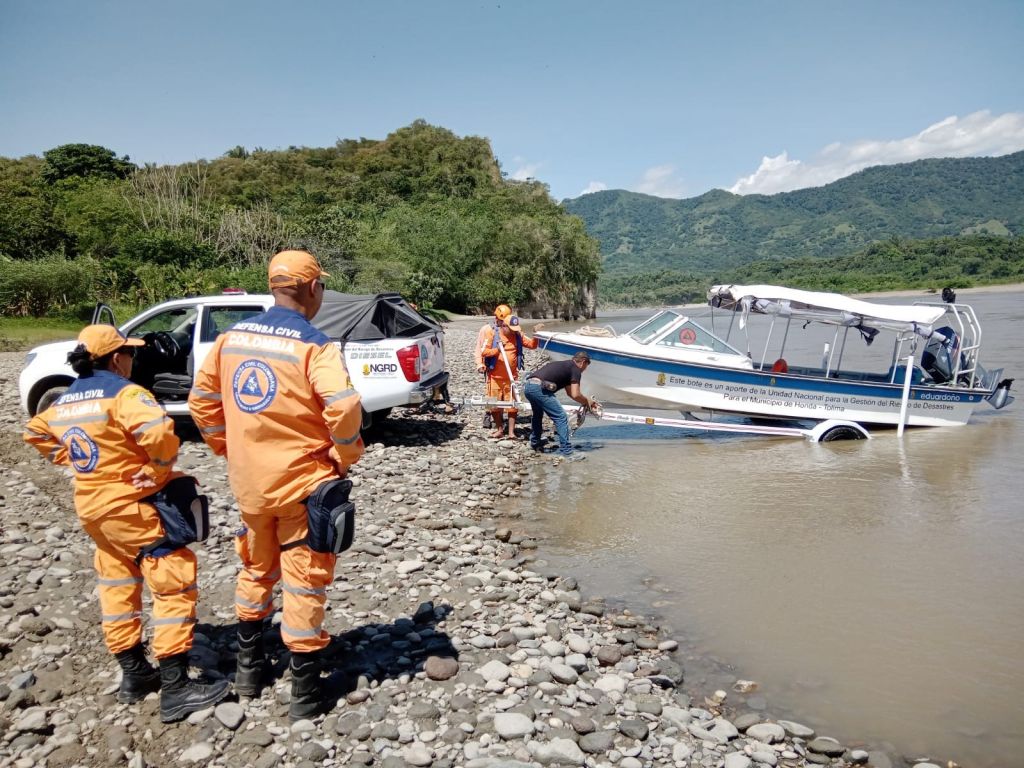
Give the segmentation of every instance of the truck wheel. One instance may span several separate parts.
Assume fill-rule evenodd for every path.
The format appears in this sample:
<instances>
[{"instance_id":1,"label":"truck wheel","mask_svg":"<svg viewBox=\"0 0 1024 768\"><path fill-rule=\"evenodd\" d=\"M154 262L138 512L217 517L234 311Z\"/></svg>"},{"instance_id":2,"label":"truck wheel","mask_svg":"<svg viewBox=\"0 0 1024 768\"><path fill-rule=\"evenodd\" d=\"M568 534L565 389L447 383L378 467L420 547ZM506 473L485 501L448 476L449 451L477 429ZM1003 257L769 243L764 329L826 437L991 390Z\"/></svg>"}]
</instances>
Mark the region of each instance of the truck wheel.
<instances>
[{"instance_id":1,"label":"truck wheel","mask_svg":"<svg viewBox=\"0 0 1024 768\"><path fill-rule=\"evenodd\" d=\"M34 415L40 413L53 405L53 403L67 391L68 387L64 385L52 387L43 392L36 404Z\"/></svg>"},{"instance_id":2,"label":"truck wheel","mask_svg":"<svg viewBox=\"0 0 1024 768\"><path fill-rule=\"evenodd\" d=\"M385 420L392 410L390 407L376 411L370 412L363 410L362 415L362 431L368 431L379 426Z\"/></svg>"}]
</instances>

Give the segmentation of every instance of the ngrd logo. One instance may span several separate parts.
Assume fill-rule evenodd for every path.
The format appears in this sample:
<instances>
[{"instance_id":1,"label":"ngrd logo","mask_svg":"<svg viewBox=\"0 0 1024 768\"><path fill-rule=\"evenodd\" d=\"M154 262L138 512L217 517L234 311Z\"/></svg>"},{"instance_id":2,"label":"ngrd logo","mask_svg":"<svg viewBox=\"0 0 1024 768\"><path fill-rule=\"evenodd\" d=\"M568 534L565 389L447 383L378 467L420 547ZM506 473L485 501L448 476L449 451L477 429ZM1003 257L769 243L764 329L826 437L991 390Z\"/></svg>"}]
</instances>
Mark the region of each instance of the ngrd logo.
<instances>
[{"instance_id":1,"label":"ngrd logo","mask_svg":"<svg viewBox=\"0 0 1024 768\"><path fill-rule=\"evenodd\" d=\"M364 363L363 368L363 376L387 376L396 375L399 369L399 365L392 363Z\"/></svg>"}]
</instances>

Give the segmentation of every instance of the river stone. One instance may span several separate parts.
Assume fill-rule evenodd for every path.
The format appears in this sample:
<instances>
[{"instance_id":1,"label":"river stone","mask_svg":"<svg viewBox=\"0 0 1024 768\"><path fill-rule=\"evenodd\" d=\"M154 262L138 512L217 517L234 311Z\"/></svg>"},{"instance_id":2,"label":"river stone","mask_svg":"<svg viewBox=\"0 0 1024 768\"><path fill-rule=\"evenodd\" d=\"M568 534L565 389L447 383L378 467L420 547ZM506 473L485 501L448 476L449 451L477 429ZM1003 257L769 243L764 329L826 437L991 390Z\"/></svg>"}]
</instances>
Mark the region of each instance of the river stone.
<instances>
[{"instance_id":1,"label":"river stone","mask_svg":"<svg viewBox=\"0 0 1024 768\"><path fill-rule=\"evenodd\" d=\"M612 666L621 661L622 655L621 650L615 646L602 646L597 651L596 656L600 664L604 666Z\"/></svg>"},{"instance_id":2,"label":"river stone","mask_svg":"<svg viewBox=\"0 0 1024 768\"><path fill-rule=\"evenodd\" d=\"M476 671L485 681L505 681L511 674L508 666L501 662L496 660L492 660Z\"/></svg>"},{"instance_id":3,"label":"river stone","mask_svg":"<svg viewBox=\"0 0 1024 768\"><path fill-rule=\"evenodd\" d=\"M548 670L554 680L565 685L571 685L577 682L579 678L578 673L571 667L565 664L554 663L548 666Z\"/></svg>"},{"instance_id":4,"label":"river stone","mask_svg":"<svg viewBox=\"0 0 1024 768\"><path fill-rule=\"evenodd\" d=\"M749 727L746 731L746 735L759 741L769 744L775 743L784 740L785 736L785 731L783 727L774 723L759 723Z\"/></svg>"},{"instance_id":5,"label":"river stone","mask_svg":"<svg viewBox=\"0 0 1024 768\"><path fill-rule=\"evenodd\" d=\"M739 752L733 752L725 755L724 768L750 768L752 761L747 755Z\"/></svg>"},{"instance_id":6,"label":"river stone","mask_svg":"<svg viewBox=\"0 0 1024 768\"><path fill-rule=\"evenodd\" d=\"M605 754L614 747L615 731L609 730L599 730L582 735L579 739L579 745L582 750L589 754Z\"/></svg>"},{"instance_id":7,"label":"river stone","mask_svg":"<svg viewBox=\"0 0 1024 768\"><path fill-rule=\"evenodd\" d=\"M371 728L371 737L375 739L382 739L392 741L397 741L400 737L399 729L396 724L389 722L379 722Z\"/></svg>"},{"instance_id":8,"label":"river stone","mask_svg":"<svg viewBox=\"0 0 1024 768\"><path fill-rule=\"evenodd\" d=\"M866 751L861 749L854 749L849 752L848 759L855 764L863 764L868 762L870 758L870 754Z\"/></svg>"},{"instance_id":9,"label":"river stone","mask_svg":"<svg viewBox=\"0 0 1024 768\"><path fill-rule=\"evenodd\" d=\"M193 744L181 753L179 759L186 762L195 763L200 763L208 761L214 755L214 747L209 743L204 741Z\"/></svg>"},{"instance_id":10,"label":"river stone","mask_svg":"<svg viewBox=\"0 0 1024 768\"><path fill-rule=\"evenodd\" d=\"M495 731L504 739L508 740L521 738L525 736L530 735L534 732L534 724L530 718L523 714L517 713L498 713L494 715L493 723Z\"/></svg>"},{"instance_id":11,"label":"river stone","mask_svg":"<svg viewBox=\"0 0 1024 768\"><path fill-rule=\"evenodd\" d=\"M752 726L760 723L762 719L760 715L756 713L744 713L735 718L733 722L737 729L741 732L745 732Z\"/></svg>"},{"instance_id":12,"label":"river stone","mask_svg":"<svg viewBox=\"0 0 1024 768\"><path fill-rule=\"evenodd\" d=\"M618 727L619 732L628 737L642 741L646 740L649 734L649 727L644 721L634 719L624 720L619 722Z\"/></svg>"},{"instance_id":13,"label":"river stone","mask_svg":"<svg viewBox=\"0 0 1024 768\"><path fill-rule=\"evenodd\" d=\"M607 693L614 692L623 693L626 688L626 681L621 677L615 674L606 674L601 677L594 683L594 687Z\"/></svg>"},{"instance_id":14,"label":"river stone","mask_svg":"<svg viewBox=\"0 0 1024 768\"><path fill-rule=\"evenodd\" d=\"M315 741L310 740L303 745L298 751L299 756L315 764L323 763L327 758L329 754L328 750L322 745Z\"/></svg>"},{"instance_id":15,"label":"river stone","mask_svg":"<svg viewBox=\"0 0 1024 768\"><path fill-rule=\"evenodd\" d=\"M593 733L596 729L596 725L591 718L580 715L575 715L570 720L570 725L577 734L583 735Z\"/></svg>"},{"instance_id":16,"label":"river stone","mask_svg":"<svg viewBox=\"0 0 1024 768\"><path fill-rule=\"evenodd\" d=\"M543 765L583 765L586 759L585 755L575 741L564 738L557 738L547 742L529 742L528 749L535 759Z\"/></svg>"},{"instance_id":17,"label":"river stone","mask_svg":"<svg viewBox=\"0 0 1024 768\"><path fill-rule=\"evenodd\" d=\"M249 730L243 731L237 738L240 743L248 745L253 745L261 747L266 747L274 742L274 737L263 727L258 726Z\"/></svg>"},{"instance_id":18,"label":"river stone","mask_svg":"<svg viewBox=\"0 0 1024 768\"><path fill-rule=\"evenodd\" d=\"M692 720L693 716L688 710L675 707L664 707L661 715L662 719L666 721L670 724L684 731L687 726Z\"/></svg>"},{"instance_id":19,"label":"river stone","mask_svg":"<svg viewBox=\"0 0 1024 768\"><path fill-rule=\"evenodd\" d=\"M402 756L407 764L420 768L424 768L431 765L433 761L433 754L427 747L422 744L414 744L403 749Z\"/></svg>"},{"instance_id":20,"label":"river stone","mask_svg":"<svg viewBox=\"0 0 1024 768\"><path fill-rule=\"evenodd\" d=\"M238 729L245 718L244 708L237 703L231 702L225 702L217 705L214 712L216 719L227 728L233 731Z\"/></svg>"},{"instance_id":21,"label":"river stone","mask_svg":"<svg viewBox=\"0 0 1024 768\"><path fill-rule=\"evenodd\" d=\"M812 740L807 744L807 748L812 752L826 755L830 757L840 757L847 749L836 740L829 737L821 736Z\"/></svg>"},{"instance_id":22,"label":"river stone","mask_svg":"<svg viewBox=\"0 0 1024 768\"><path fill-rule=\"evenodd\" d=\"M408 717L413 719L428 720L435 720L440 716L440 712L437 706L429 701L420 701L412 703L408 711Z\"/></svg>"},{"instance_id":23,"label":"river stone","mask_svg":"<svg viewBox=\"0 0 1024 768\"><path fill-rule=\"evenodd\" d=\"M778 756L773 752L761 750L755 750L750 755L753 760L758 763L771 766L776 766L778 763Z\"/></svg>"},{"instance_id":24,"label":"river stone","mask_svg":"<svg viewBox=\"0 0 1024 768\"><path fill-rule=\"evenodd\" d=\"M814 738L815 731L811 728L796 722L787 720L777 720L778 725L782 726L786 733L791 736L806 739Z\"/></svg>"},{"instance_id":25,"label":"river stone","mask_svg":"<svg viewBox=\"0 0 1024 768\"><path fill-rule=\"evenodd\" d=\"M459 671L459 665L457 660L447 657L429 656L424 664L424 670L428 678L432 680L439 681L447 680L456 676Z\"/></svg>"},{"instance_id":26,"label":"river stone","mask_svg":"<svg viewBox=\"0 0 1024 768\"><path fill-rule=\"evenodd\" d=\"M689 759L693 753L691 746L684 742L678 742L673 746L672 753L672 760L677 763L683 762Z\"/></svg>"},{"instance_id":27,"label":"river stone","mask_svg":"<svg viewBox=\"0 0 1024 768\"><path fill-rule=\"evenodd\" d=\"M14 726L14 730L19 732L32 731L37 731L45 729L47 725L47 709L40 707L34 707L24 711Z\"/></svg>"}]
</instances>

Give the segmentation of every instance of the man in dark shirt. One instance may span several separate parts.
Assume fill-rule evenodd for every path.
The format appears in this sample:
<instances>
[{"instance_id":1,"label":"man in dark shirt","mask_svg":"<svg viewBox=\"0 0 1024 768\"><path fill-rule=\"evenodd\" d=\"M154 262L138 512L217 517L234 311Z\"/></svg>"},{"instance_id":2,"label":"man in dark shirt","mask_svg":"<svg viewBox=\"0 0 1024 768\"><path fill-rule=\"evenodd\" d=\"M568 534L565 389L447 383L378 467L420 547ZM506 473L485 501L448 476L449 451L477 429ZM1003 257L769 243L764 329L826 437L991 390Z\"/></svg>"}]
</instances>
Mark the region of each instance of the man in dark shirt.
<instances>
[{"instance_id":1,"label":"man in dark shirt","mask_svg":"<svg viewBox=\"0 0 1024 768\"><path fill-rule=\"evenodd\" d=\"M559 390L566 389L568 396L585 407L593 408L597 402L581 394L580 384L583 371L590 365L590 358L587 352L579 351L569 360L548 363L527 376L524 393L532 408L532 427L530 437L531 449L541 450L542 421L545 412L554 422L559 442L559 454L570 462L585 459L584 455L574 453L569 439L568 416L555 395Z\"/></svg>"}]
</instances>

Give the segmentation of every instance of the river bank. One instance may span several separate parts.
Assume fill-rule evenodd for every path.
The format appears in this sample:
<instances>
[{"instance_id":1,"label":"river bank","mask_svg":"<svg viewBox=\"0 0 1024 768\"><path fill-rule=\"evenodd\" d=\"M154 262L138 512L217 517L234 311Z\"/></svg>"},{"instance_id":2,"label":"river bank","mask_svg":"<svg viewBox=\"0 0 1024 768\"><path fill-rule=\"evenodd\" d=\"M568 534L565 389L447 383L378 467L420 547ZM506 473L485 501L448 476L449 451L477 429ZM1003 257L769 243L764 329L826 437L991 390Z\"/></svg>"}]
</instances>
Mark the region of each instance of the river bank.
<instances>
[{"instance_id":1,"label":"river bank","mask_svg":"<svg viewBox=\"0 0 1024 768\"><path fill-rule=\"evenodd\" d=\"M490 441L475 410L453 415L395 413L369 442L365 457L352 471L358 514L356 546L339 559L336 581L329 590L327 628L333 634L325 688L339 699L327 716L289 725L287 658L276 631L270 634L278 678L261 699L243 704L229 701L173 727L159 724L155 695L132 707L115 703L118 667L103 647L90 546L74 516L67 479L21 444L16 380L23 356L0 353L0 460L5 470L0 503L0 759L14 766L205 765L301 766L336 765L514 767L527 765L706 766L901 765L893 754L850 748L793 721L773 721L764 707L751 707L748 681L720 691L687 688L683 663L690 652L648 618L609 607L570 576L553 571L537 554L544 546L506 513L509 501L539 489L547 476L573 473L573 466L530 452L525 441ZM231 676L235 659L233 595L237 563L231 535L239 516L227 485L225 464L198 442L183 443L179 466L198 477L211 499L211 539L195 547L200 563L200 604L192 666L211 677ZM447 327L446 344L453 396L480 394L481 385L470 356L479 323L459 322Z\"/></svg>"}]
</instances>

